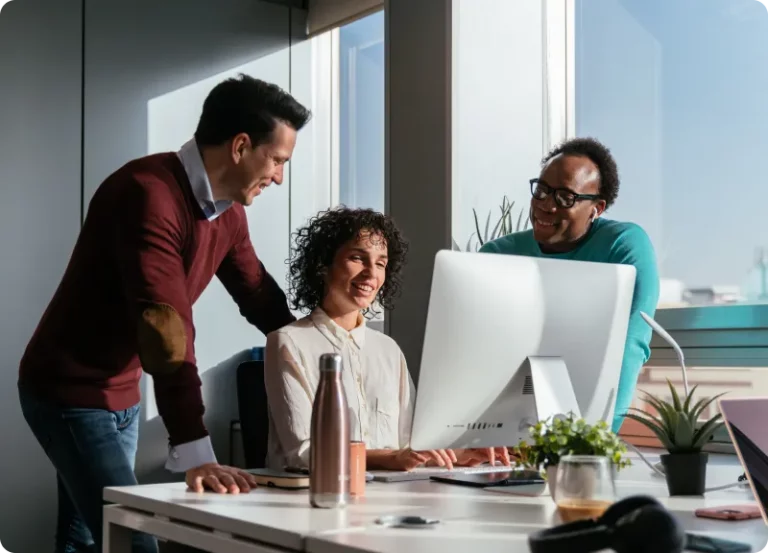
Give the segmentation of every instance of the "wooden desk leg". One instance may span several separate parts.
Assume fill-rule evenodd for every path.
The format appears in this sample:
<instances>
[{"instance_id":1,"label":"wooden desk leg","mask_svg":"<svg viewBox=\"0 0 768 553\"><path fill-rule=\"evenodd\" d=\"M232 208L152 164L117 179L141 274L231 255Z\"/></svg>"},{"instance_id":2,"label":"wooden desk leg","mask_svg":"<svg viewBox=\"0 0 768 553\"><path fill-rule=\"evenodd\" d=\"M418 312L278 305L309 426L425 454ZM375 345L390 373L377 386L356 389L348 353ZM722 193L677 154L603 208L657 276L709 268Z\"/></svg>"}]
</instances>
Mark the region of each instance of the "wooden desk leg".
<instances>
[{"instance_id":1,"label":"wooden desk leg","mask_svg":"<svg viewBox=\"0 0 768 553\"><path fill-rule=\"evenodd\" d=\"M104 521L103 542L103 553L131 553L132 547L132 529L116 524L105 519Z\"/></svg>"}]
</instances>

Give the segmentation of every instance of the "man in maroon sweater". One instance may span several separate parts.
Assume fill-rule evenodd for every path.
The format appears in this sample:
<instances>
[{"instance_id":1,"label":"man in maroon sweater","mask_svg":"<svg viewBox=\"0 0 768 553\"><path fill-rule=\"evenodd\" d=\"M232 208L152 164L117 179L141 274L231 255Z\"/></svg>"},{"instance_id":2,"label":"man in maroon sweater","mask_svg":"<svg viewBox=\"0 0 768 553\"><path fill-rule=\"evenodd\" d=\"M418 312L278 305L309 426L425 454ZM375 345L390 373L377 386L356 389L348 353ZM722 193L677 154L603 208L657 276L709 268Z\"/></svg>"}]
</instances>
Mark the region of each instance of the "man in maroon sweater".
<instances>
[{"instance_id":1,"label":"man in maroon sweater","mask_svg":"<svg viewBox=\"0 0 768 553\"><path fill-rule=\"evenodd\" d=\"M57 471L59 501L56 552L101 551L103 487L136 484L133 470L138 439L139 381L142 369L152 376L158 409L169 434L168 470L186 473L186 482L192 490L237 493L256 485L249 474L217 463L203 420L204 409L195 357L192 307L215 274L239 306L241 314L265 335L293 321L284 293L259 261L251 243L244 207L273 183L282 184L284 166L292 154L298 132L311 116L295 99L275 86L243 75L217 85L207 97L195 136L179 152L152 155L129 162L106 179L96 192L63 279L29 344L20 365L19 394L25 418ZM156 551L156 542L144 534L134 535L134 551Z\"/></svg>"}]
</instances>

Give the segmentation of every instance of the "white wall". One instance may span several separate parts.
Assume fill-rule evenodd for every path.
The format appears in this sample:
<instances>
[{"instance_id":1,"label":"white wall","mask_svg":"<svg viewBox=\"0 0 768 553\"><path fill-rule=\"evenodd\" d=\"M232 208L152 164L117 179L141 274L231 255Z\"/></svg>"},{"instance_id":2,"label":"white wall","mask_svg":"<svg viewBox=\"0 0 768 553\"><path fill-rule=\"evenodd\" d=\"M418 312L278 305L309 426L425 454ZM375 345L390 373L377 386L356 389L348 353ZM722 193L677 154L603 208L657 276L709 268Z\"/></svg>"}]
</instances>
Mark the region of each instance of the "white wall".
<instances>
[{"instance_id":1,"label":"white wall","mask_svg":"<svg viewBox=\"0 0 768 553\"><path fill-rule=\"evenodd\" d=\"M45 3L35 0L7 3L0 14L0 188L2 195L0 206L0 351L0 442L4 450L0 458L0 485L5 499L0 506L0 541L5 549L17 553L51 551L55 517L55 474L22 417L17 392L18 365L24 349L60 279L80 228L80 185L81 21L80 2L72 0Z\"/></svg>"},{"instance_id":2,"label":"white wall","mask_svg":"<svg viewBox=\"0 0 768 553\"><path fill-rule=\"evenodd\" d=\"M541 0L453 0L453 99L452 128L453 144L452 229L454 238L463 250L475 229L472 208L476 209L484 232L487 215L491 212L491 230L501 213L499 208L505 195L515 203L512 213L514 225L521 210L527 215L530 196L528 180L538 175L543 149L543 29Z\"/></svg>"}]
</instances>

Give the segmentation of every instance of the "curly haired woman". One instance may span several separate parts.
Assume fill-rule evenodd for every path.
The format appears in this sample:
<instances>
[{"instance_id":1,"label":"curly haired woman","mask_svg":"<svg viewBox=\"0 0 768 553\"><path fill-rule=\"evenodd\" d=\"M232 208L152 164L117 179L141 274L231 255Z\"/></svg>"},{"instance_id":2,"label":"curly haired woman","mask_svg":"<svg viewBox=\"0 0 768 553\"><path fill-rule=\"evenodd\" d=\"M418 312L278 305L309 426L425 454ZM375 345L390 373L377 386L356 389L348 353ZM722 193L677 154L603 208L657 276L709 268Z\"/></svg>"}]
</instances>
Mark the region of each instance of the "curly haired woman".
<instances>
[{"instance_id":1,"label":"curly haired woman","mask_svg":"<svg viewBox=\"0 0 768 553\"><path fill-rule=\"evenodd\" d=\"M343 364L342 380L350 410L351 440L366 442L367 468L382 470L409 470L424 464L451 467L455 465L475 465L498 456L506 464L510 463L506 450L414 451L408 447L415 395L414 388L402 351L391 338L366 326L365 321L376 315L378 305L389 310L401 287L401 274L408 248L407 243L390 217L371 210L340 207L320 214L297 232L290 267L290 294L293 308L308 313L306 317L270 334L267 339L265 377L269 400L270 426L267 466L274 469L308 465L311 412L319 377L318 361L322 354L333 351L341 355Z\"/></svg>"}]
</instances>

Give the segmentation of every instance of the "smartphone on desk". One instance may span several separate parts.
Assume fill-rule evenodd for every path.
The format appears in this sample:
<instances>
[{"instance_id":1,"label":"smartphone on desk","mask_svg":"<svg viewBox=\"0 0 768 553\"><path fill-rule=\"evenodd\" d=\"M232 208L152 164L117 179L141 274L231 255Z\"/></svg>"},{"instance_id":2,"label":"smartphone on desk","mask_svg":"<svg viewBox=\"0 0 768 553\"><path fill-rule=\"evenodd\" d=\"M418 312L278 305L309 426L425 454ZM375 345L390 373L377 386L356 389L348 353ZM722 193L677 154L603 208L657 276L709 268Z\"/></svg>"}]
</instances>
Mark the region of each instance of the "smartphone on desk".
<instances>
[{"instance_id":1,"label":"smartphone on desk","mask_svg":"<svg viewBox=\"0 0 768 553\"><path fill-rule=\"evenodd\" d=\"M685 550L703 553L751 553L752 547L748 544L707 536L687 533Z\"/></svg>"},{"instance_id":2,"label":"smartphone on desk","mask_svg":"<svg viewBox=\"0 0 768 553\"><path fill-rule=\"evenodd\" d=\"M759 507L755 505L731 505L727 506L715 507L697 509L694 513L696 517L722 520L731 520L735 521L761 518L761 513Z\"/></svg>"},{"instance_id":3,"label":"smartphone on desk","mask_svg":"<svg viewBox=\"0 0 768 553\"><path fill-rule=\"evenodd\" d=\"M509 471L481 473L455 473L431 476L431 480L444 483L454 484L475 487L484 487L521 486L535 484L543 484L545 481L542 476L538 471L526 470L516 470L514 471Z\"/></svg>"}]
</instances>

